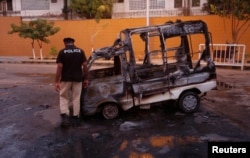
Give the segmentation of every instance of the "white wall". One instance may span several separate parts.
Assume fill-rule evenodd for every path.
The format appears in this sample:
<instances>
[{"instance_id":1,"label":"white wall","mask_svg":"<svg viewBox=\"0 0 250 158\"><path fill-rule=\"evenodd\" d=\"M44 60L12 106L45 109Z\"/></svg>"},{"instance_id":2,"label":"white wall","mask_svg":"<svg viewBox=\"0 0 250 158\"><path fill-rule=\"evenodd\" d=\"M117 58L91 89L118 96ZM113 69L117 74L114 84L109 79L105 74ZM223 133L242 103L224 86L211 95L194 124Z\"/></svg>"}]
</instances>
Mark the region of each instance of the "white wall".
<instances>
[{"instance_id":1,"label":"white wall","mask_svg":"<svg viewBox=\"0 0 250 158\"><path fill-rule=\"evenodd\" d=\"M21 11L21 0L12 0L13 11Z\"/></svg>"},{"instance_id":2,"label":"white wall","mask_svg":"<svg viewBox=\"0 0 250 158\"><path fill-rule=\"evenodd\" d=\"M61 14L62 12L63 7L64 5L64 1L62 0L57 0L57 3L50 3L50 12L54 14Z\"/></svg>"},{"instance_id":3,"label":"white wall","mask_svg":"<svg viewBox=\"0 0 250 158\"><path fill-rule=\"evenodd\" d=\"M129 9L129 1L131 0L124 0L124 3L116 3L114 6L114 10L112 11L117 12L127 12L131 11ZM171 9L171 10L175 9L174 6L174 1L176 0L165 0L165 9ZM206 1L208 0L200 0L200 8L202 8L204 3L208 2ZM183 4L184 6L184 2L187 0L183 0Z\"/></svg>"},{"instance_id":4,"label":"white wall","mask_svg":"<svg viewBox=\"0 0 250 158\"><path fill-rule=\"evenodd\" d=\"M57 0L57 3L51 3L51 0L49 0L50 2L50 6L49 10L20 10L22 9L21 6L21 0L13 0L12 3L13 7L13 11L21 11L20 17L21 16L37 16L49 14L56 15L58 15L62 13L62 9L64 4L63 5L63 0Z\"/></svg>"},{"instance_id":5,"label":"white wall","mask_svg":"<svg viewBox=\"0 0 250 158\"><path fill-rule=\"evenodd\" d=\"M21 16L36 16L49 14L52 15L58 15L62 13L63 6L64 1L62 0L57 0L57 3L51 3L51 0L49 0L50 2L50 9L48 10L21 10L21 0L12 0L13 2L13 11L18 11L22 11L21 12ZM131 12L129 9L129 0L124 0L124 3L117 3L114 5L113 12L116 13L120 13ZM174 7L174 0L165 0L165 6L166 10L175 10ZM206 1L208 0L200 0L200 7L202 7L204 3L208 2ZM183 0L183 5L184 3L185 0ZM135 12L136 10L132 11ZM198 6L197 8L199 8Z\"/></svg>"}]
</instances>

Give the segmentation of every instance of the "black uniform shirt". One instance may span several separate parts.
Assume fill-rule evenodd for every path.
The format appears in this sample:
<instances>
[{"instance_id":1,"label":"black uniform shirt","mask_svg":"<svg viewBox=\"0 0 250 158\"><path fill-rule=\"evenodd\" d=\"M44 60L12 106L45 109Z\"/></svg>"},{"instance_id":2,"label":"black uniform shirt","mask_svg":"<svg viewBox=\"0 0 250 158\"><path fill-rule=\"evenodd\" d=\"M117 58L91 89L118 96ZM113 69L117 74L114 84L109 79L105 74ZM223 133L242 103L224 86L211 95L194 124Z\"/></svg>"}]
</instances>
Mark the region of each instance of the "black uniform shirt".
<instances>
[{"instance_id":1,"label":"black uniform shirt","mask_svg":"<svg viewBox=\"0 0 250 158\"><path fill-rule=\"evenodd\" d=\"M57 57L56 63L62 63L63 67L62 71L61 80L62 81L80 82L83 80L82 67L83 62L87 61L86 60L86 57L84 52L83 50L72 45L73 46L65 46L67 47L61 50L60 51Z\"/></svg>"}]
</instances>

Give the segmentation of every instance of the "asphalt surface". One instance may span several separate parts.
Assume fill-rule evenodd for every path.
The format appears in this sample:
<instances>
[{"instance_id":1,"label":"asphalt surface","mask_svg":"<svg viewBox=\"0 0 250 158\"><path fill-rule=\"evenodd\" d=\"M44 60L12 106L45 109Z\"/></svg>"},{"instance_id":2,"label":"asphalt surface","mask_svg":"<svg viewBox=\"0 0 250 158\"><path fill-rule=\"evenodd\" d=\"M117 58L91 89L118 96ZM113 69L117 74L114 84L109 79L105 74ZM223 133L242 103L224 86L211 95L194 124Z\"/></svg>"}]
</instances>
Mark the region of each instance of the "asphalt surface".
<instances>
[{"instance_id":1,"label":"asphalt surface","mask_svg":"<svg viewBox=\"0 0 250 158\"><path fill-rule=\"evenodd\" d=\"M80 158L141 158L145 157L150 158L164 158L168 157L177 158L187 157L198 158L204 158L208 157L208 142L250 142L250 102L250 84L249 79L250 75L250 71L246 70L242 71L240 69L228 67L224 68L217 68L218 90L209 92L202 100L200 110L196 113L189 115L179 112L176 108L164 103L157 106L149 110L143 110L133 109L124 113L118 118L114 120L105 120L98 115L83 119L80 127L64 130L59 127L60 122L58 102L58 94L55 92L53 83L55 70L56 66L52 60L50 63L45 62L33 63L22 63L30 59L17 57L0 57L0 157L7 158L50 158L54 157L61 158L67 157Z\"/></svg>"}]
</instances>

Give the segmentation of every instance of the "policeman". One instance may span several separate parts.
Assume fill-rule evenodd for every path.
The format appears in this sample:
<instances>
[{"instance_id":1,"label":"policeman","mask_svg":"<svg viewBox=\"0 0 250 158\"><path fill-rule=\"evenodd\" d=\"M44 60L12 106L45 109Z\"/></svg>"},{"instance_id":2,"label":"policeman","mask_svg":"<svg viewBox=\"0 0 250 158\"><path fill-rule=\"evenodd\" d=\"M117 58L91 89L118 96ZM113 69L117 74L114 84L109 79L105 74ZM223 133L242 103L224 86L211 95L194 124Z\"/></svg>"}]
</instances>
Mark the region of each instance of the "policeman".
<instances>
[{"instance_id":1,"label":"policeman","mask_svg":"<svg viewBox=\"0 0 250 158\"><path fill-rule=\"evenodd\" d=\"M88 77L87 62L85 54L83 50L79 48L74 45L75 39L68 37L63 39L65 47L61 50L60 50L56 60L57 66L55 81L55 89L59 94L59 99L60 109L62 121L61 126L63 127L67 127L71 125L70 118L72 119L72 126L76 126L80 125L80 121L79 117L80 113L80 101L82 86L85 88L88 86ZM70 117L70 108L72 105L72 116Z\"/></svg>"}]
</instances>

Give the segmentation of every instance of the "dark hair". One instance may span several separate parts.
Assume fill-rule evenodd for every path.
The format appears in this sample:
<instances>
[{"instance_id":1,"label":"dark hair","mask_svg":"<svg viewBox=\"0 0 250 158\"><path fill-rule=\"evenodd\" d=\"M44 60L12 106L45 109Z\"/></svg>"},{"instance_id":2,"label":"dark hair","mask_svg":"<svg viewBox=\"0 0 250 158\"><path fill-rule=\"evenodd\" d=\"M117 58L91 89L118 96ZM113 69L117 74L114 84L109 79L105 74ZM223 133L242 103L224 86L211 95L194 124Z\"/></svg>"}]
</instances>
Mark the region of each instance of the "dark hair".
<instances>
[{"instance_id":1,"label":"dark hair","mask_svg":"<svg viewBox=\"0 0 250 158\"><path fill-rule=\"evenodd\" d=\"M68 37L66 38L64 38L63 41L65 43L74 43L76 41L72 38Z\"/></svg>"}]
</instances>

